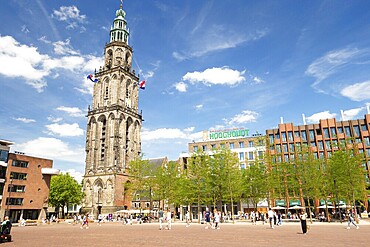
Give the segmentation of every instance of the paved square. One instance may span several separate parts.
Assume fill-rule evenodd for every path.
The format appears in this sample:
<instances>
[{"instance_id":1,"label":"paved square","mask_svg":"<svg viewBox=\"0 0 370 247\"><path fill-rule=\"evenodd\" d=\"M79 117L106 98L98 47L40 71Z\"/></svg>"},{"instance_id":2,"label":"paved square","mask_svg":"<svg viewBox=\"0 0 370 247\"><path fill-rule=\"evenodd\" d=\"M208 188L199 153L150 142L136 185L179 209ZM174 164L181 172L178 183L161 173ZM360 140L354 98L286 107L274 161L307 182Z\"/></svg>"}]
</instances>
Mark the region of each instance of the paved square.
<instances>
[{"instance_id":1,"label":"paved square","mask_svg":"<svg viewBox=\"0 0 370 247\"><path fill-rule=\"evenodd\" d=\"M211 229L205 229L204 226L194 223L187 228L184 223L174 223L171 230L159 230L158 223L149 223L143 224L125 225L116 222L114 223L103 223L101 227L95 223L91 223L89 229L80 229L79 225L73 225L64 223L49 225L32 226L22 227L12 227L13 242L9 243L4 243L3 246L32 247L57 246L102 246L106 247L121 246L270 246L315 246L319 247L324 246L370 246L370 224L361 224L360 229L356 230L353 226L350 230L346 229L347 223L314 223L306 236L301 234L300 223L287 223L274 229L269 229L267 224L263 225L260 223L254 226L249 223L221 224L221 229L217 230Z\"/></svg>"}]
</instances>

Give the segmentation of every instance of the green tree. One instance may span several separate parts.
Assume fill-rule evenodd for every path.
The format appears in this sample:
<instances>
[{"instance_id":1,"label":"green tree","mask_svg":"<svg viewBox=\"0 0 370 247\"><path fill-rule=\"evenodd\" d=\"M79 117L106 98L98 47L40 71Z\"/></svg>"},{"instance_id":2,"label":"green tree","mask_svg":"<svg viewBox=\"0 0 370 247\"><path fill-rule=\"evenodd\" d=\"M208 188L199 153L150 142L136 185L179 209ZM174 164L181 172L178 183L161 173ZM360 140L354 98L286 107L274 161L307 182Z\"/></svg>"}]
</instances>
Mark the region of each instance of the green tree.
<instances>
[{"instance_id":1,"label":"green tree","mask_svg":"<svg viewBox=\"0 0 370 247\"><path fill-rule=\"evenodd\" d=\"M65 174L60 174L51 178L50 190L49 195L49 204L57 208L62 208L62 216L65 217L64 207L67 206L67 214L68 212L68 204L77 204L81 203L82 199L83 199L84 195L82 191L82 185L77 182L73 177L67 173Z\"/></svg>"}]
</instances>

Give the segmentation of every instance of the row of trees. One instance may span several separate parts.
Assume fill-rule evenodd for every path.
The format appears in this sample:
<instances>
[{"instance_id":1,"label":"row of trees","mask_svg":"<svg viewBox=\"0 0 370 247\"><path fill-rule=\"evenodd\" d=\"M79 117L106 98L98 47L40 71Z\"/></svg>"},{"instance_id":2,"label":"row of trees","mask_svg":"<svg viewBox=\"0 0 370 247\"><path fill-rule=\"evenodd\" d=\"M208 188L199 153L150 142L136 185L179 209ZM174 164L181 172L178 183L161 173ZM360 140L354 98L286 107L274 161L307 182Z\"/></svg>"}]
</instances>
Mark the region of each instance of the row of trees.
<instances>
[{"instance_id":1,"label":"row of trees","mask_svg":"<svg viewBox=\"0 0 370 247\"><path fill-rule=\"evenodd\" d=\"M309 204L303 205L311 209L315 199L331 200L336 203L340 200L354 206L356 201L364 201L368 193L365 189L370 185L366 172L363 154L359 152L357 144L350 142L337 149L328 159L316 157L314 153L310 147L299 147L291 157L296 157L288 162L275 162L281 154L272 155L267 151L263 157L258 157L253 164L244 169L240 169L240 164L237 154L225 148L213 151L213 156L200 152L193 154L182 168L178 162L171 161L159 167L152 167L148 160L144 160L140 157L130 163L130 174L133 178L130 184L130 189L133 193L140 190L141 195L154 200L165 200L167 204L184 205L198 205L198 213L202 205L212 205L220 210L223 204L230 204L233 211L233 205L244 200L256 208L258 202L264 199L268 199L269 203L281 198L287 202L291 199L301 199Z\"/></svg>"}]
</instances>

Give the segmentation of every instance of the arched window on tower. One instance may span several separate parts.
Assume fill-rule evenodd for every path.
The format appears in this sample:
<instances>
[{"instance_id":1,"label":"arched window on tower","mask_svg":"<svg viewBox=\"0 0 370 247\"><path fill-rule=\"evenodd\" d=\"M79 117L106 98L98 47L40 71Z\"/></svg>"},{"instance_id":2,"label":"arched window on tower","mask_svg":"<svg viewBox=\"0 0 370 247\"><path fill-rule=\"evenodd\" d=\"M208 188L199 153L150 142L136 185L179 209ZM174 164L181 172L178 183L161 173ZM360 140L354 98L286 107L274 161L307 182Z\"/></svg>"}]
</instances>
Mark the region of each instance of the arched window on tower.
<instances>
[{"instance_id":1,"label":"arched window on tower","mask_svg":"<svg viewBox=\"0 0 370 247\"><path fill-rule=\"evenodd\" d=\"M109 97L109 88L110 87L106 86L105 91L105 99L108 99Z\"/></svg>"},{"instance_id":2,"label":"arched window on tower","mask_svg":"<svg viewBox=\"0 0 370 247\"><path fill-rule=\"evenodd\" d=\"M104 119L106 118L102 119L102 123L101 138L101 160L104 160L105 158L105 153L106 131L106 119Z\"/></svg>"}]
</instances>

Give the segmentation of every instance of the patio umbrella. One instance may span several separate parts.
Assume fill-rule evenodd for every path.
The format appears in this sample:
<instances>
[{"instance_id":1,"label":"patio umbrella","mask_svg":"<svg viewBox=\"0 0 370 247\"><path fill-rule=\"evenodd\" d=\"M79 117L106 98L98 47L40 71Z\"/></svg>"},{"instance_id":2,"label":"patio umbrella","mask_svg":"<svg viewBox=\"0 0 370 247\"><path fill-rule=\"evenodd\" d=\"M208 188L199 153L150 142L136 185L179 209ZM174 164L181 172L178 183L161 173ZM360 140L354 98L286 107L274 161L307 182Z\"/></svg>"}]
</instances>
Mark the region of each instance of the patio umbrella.
<instances>
[{"instance_id":1,"label":"patio umbrella","mask_svg":"<svg viewBox=\"0 0 370 247\"><path fill-rule=\"evenodd\" d=\"M280 206L274 206L276 207L272 207L272 209L277 210L286 209L286 207Z\"/></svg>"},{"instance_id":2,"label":"patio umbrella","mask_svg":"<svg viewBox=\"0 0 370 247\"><path fill-rule=\"evenodd\" d=\"M287 208L290 209L304 209L306 208L301 206L295 205L294 206Z\"/></svg>"},{"instance_id":3,"label":"patio umbrella","mask_svg":"<svg viewBox=\"0 0 370 247\"><path fill-rule=\"evenodd\" d=\"M327 207L324 205L322 205L316 208L322 209L325 209ZM328 204L327 208L329 209L333 209L335 207L333 206L329 206Z\"/></svg>"}]
</instances>

